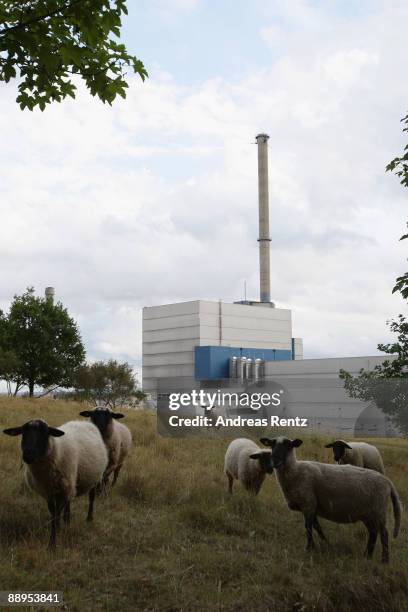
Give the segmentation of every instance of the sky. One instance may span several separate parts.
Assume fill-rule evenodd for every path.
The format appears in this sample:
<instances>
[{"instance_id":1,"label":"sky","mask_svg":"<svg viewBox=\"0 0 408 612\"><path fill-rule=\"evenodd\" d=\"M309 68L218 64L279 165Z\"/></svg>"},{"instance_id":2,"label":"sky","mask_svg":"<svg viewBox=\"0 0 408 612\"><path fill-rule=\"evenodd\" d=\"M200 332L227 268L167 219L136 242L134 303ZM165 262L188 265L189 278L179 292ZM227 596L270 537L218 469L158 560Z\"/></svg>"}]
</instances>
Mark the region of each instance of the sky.
<instances>
[{"instance_id":1,"label":"sky","mask_svg":"<svg viewBox=\"0 0 408 612\"><path fill-rule=\"evenodd\" d=\"M400 121L408 108L408 92L406 83L408 6L405 1L381 0L299 1L295 0L129 0L129 16L124 19L122 37L129 50L143 60L150 75L145 83L130 74L127 98L106 107L80 87L76 100L53 105L42 112L21 111L15 102L16 84L0 84L1 192L0 256L1 260L0 307L6 311L13 296L32 285L40 295L50 284L79 324L89 359L126 359L141 371L141 314L143 306L197 299L242 300L246 281L248 298L258 299L257 157L255 134L269 133L269 174L271 245L271 295L277 306L292 309L293 335L304 339L305 358L377 354L377 343L389 341L386 321L407 309L399 295L391 295L395 278L406 271L406 244L397 240L406 231L407 195L396 176L385 172L386 164L403 150L406 140Z\"/></svg>"}]
</instances>

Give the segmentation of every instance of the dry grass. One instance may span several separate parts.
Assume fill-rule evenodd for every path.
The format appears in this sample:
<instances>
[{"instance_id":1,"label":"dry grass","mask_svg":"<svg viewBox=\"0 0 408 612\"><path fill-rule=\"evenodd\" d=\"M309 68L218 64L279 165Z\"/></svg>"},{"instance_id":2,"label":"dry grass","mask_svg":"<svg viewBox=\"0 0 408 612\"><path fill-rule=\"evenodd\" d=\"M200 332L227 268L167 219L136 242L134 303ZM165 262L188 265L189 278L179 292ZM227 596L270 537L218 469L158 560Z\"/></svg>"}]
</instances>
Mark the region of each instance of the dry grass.
<instances>
[{"instance_id":1,"label":"dry grass","mask_svg":"<svg viewBox=\"0 0 408 612\"><path fill-rule=\"evenodd\" d=\"M391 564L381 566L379 544L373 562L364 561L365 531L361 525L341 526L323 521L331 545L311 555L305 552L305 538L302 516L287 509L274 477L268 477L258 498L253 499L237 486L233 498L228 498L223 473L223 458L228 439L163 439L156 436L154 414L129 412L126 419L134 437L134 450L111 496L97 500L94 524L90 527L85 523L86 499L75 500L71 527L60 534L56 556L47 554L48 518L45 501L23 487L18 442L6 436L0 436L1 494L0 516L1 544L0 590L64 590L67 610L91 611L98 610L198 611L202 610L265 611L336 611L359 610L392 612L408 610L408 574L407 519L405 515L399 538L391 543ZM76 417L80 409L77 404L39 400L8 400L3 397L0 401L1 428L19 424L35 416L42 417L55 426ZM388 475L394 480L405 506L408 498L408 443L404 440L376 440L384 457ZM299 451L299 457L331 460L329 451L322 448L324 438L309 437Z\"/></svg>"}]
</instances>

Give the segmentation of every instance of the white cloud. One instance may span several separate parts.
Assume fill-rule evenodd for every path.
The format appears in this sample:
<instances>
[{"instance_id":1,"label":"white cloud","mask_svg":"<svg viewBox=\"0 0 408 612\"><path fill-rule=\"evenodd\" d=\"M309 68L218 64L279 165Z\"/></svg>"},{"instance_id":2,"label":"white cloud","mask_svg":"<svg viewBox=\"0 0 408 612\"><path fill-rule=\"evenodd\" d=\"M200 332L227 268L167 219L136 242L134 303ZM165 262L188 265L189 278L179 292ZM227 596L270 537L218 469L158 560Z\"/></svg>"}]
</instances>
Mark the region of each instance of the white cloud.
<instances>
[{"instance_id":1,"label":"white cloud","mask_svg":"<svg viewBox=\"0 0 408 612\"><path fill-rule=\"evenodd\" d=\"M180 16L191 13L197 9L201 5L201 0L151 0L151 9L153 13L163 20L168 22L180 17Z\"/></svg>"},{"instance_id":2,"label":"white cloud","mask_svg":"<svg viewBox=\"0 0 408 612\"><path fill-rule=\"evenodd\" d=\"M394 278L405 269L404 243L397 243L406 219L406 196L395 177L384 175L385 164L403 148L399 119L406 109L404 74L408 53L401 14L385 8L367 20L356 18L345 34L346 24L319 12L314 22L308 4L299 1L300 12L286 9L286 18L315 26L287 39L284 51L269 68L260 69L237 83L215 78L193 87L153 76L145 85L134 79L127 100L107 109L80 91L77 101L49 107L45 113L21 113L15 105L11 86L0 87L0 112L3 222L0 227L0 254L2 262L1 305L5 308L12 295L33 284L41 292L46 285L55 285L57 294L78 318L91 357L122 357L141 365L141 306L194 298L241 299L245 278L250 296L257 298L257 189L255 133L270 132L270 188L272 247L272 293L277 305L293 308L294 335L304 337L306 356L372 354L379 340L386 339L385 320L404 309L399 297L390 295ZM331 41L319 40L315 30L326 28Z\"/></svg>"}]
</instances>

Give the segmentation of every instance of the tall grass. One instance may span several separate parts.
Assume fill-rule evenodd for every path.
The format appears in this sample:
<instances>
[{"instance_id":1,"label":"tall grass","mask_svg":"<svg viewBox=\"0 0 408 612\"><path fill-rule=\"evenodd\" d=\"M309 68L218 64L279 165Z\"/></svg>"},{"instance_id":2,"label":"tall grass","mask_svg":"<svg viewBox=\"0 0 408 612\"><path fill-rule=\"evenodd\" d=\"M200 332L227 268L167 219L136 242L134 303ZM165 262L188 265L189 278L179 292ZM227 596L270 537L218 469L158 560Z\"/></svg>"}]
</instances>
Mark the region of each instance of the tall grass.
<instances>
[{"instance_id":1,"label":"tall grass","mask_svg":"<svg viewBox=\"0 0 408 612\"><path fill-rule=\"evenodd\" d=\"M363 609L386 612L408 610L408 571L407 516L403 518L402 530L397 540L391 542L391 561L389 566L382 566L378 547L371 563L362 557L365 544L365 528L361 525L342 526L323 521L330 542L312 554L305 552L305 535L301 514L288 511L274 476L268 477L258 498L250 497L237 483L232 498L227 495L222 463L229 438L164 439L156 435L155 415L149 413L128 411L125 421L132 431L134 442L132 453L111 495L96 500L94 525L85 524L86 499L74 500L71 526L60 533L56 554L52 558L46 550L49 522L45 501L24 487L18 439L0 435L1 502L0 507L0 590L57 590L64 591L66 610L109 610L188 611L193 610L268 611L351 611ZM11 400L0 398L0 428L21 424L32 417L41 417L56 426L78 416L79 404L48 400ZM383 455L388 475L395 483L405 504L408 497L408 442L400 440L375 440ZM325 438L309 437L298 451L299 457L331 461L331 452L323 447Z\"/></svg>"}]
</instances>

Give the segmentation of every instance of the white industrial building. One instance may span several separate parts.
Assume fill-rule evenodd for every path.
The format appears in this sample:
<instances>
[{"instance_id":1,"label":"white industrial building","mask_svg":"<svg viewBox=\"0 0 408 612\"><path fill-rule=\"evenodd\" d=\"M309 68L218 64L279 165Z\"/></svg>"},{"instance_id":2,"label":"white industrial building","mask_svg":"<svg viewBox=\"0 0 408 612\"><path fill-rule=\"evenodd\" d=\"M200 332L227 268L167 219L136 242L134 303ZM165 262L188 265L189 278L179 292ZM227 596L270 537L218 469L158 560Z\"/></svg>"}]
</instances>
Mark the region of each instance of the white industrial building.
<instances>
[{"instance_id":1,"label":"white industrial building","mask_svg":"<svg viewBox=\"0 0 408 612\"><path fill-rule=\"evenodd\" d=\"M303 359L303 340L293 336L291 310L276 308L270 297L270 256L267 134L259 134L257 138L258 152L260 301L247 301L232 303L198 300L143 308L143 389L155 400L175 390L182 391L201 388L211 389L232 387L237 391L282 385L286 395L282 410L286 416L307 417L315 430L331 432L348 432L363 435L393 435L389 421L377 408L352 399L345 392L339 376L340 368L356 374L362 369L372 369L383 361L383 357L352 357L333 359ZM248 367L262 362L262 370ZM236 371L230 366L239 360L240 366Z\"/></svg>"},{"instance_id":2,"label":"white industrial building","mask_svg":"<svg viewBox=\"0 0 408 612\"><path fill-rule=\"evenodd\" d=\"M198 380L222 379L228 377L229 357L247 356L253 359L259 358L267 361L297 359L302 359L303 351L302 340L292 338L291 310L271 307L267 304L260 306L242 303L231 303L197 300L195 301L148 307L143 308L143 387L145 391L154 395L157 391L159 379L186 377Z\"/></svg>"}]
</instances>

